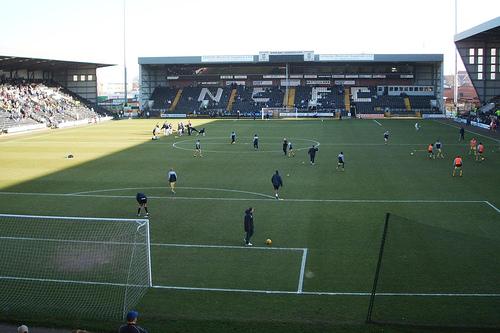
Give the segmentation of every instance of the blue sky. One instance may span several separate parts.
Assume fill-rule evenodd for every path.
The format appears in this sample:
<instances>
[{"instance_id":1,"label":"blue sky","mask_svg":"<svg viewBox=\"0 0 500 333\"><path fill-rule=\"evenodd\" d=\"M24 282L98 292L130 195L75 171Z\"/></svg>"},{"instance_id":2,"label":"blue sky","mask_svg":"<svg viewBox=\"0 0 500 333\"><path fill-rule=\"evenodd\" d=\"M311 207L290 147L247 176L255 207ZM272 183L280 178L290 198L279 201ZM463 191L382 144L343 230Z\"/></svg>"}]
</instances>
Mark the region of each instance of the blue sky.
<instances>
[{"instance_id":1,"label":"blue sky","mask_svg":"<svg viewBox=\"0 0 500 333\"><path fill-rule=\"evenodd\" d=\"M445 74L453 73L454 67L454 0L349 0L314 0L302 1L254 0L250 1L220 0L204 1L200 0L167 1L155 0L126 0L127 38L127 66L132 77L138 74L137 56L211 55L256 54L260 51L311 50L323 54L357 53L445 53ZM123 61L123 0L0 0L1 15L0 24L0 54L110 63L121 65L114 68L100 70L99 79L106 81L122 81ZM458 0L458 33L500 15L500 0Z\"/></svg>"}]
</instances>

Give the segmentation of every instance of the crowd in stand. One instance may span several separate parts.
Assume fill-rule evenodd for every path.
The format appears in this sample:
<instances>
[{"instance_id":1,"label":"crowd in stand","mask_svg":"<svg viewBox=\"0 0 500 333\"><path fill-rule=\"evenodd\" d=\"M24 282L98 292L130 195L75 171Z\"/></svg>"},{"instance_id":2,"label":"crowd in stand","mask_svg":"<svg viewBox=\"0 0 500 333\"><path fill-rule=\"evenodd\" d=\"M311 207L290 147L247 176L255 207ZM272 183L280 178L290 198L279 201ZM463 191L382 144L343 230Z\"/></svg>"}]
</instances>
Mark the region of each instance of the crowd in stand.
<instances>
[{"instance_id":1,"label":"crowd in stand","mask_svg":"<svg viewBox=\"0 0 500 333\"><path fill-rule=\"evenodd\" d=\"M31 120L37 123L43 123L49 126L55 126L59 123L67 121L71 121L96 117L97 115L93 110L87 107L69 95L62 92L60 87L54 88L41 83L13 82L6 82L4 81L0 83L0 112L12 121L17 123Z\"/></svg>"}]
</instances>

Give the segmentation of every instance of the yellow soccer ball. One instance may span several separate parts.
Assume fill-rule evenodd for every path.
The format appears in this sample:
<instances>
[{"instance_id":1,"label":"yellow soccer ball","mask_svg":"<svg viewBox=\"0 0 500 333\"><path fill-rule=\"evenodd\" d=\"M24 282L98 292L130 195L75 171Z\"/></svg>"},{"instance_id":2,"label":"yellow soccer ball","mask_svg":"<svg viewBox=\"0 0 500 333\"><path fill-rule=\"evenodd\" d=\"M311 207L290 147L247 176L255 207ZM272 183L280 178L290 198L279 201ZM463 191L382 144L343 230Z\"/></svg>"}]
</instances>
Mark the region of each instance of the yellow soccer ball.
<instances>
[{"instance_id":1,"label":"yellow soccer ball","mask_svg":"<svg viewBox=\"0 0 500 333\"><path fill-rule=\"evenodd\" d=\"M268 238L267 240L266 238L266 245L271 246L272 244L272 240Z\"/></svg>"}]
</instances>

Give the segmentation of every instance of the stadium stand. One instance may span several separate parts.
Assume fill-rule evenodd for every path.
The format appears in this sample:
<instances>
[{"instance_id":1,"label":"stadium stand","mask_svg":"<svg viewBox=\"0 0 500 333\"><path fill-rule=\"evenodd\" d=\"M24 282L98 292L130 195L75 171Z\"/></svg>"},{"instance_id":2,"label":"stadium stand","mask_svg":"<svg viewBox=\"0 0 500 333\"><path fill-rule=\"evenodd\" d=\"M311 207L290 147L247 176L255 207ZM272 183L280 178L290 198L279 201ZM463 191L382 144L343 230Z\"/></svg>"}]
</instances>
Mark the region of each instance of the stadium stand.
<instances>
[{"instance_id":1,"label":"stadium stand","mask_svg":"<svg viewBox=\"0 0 500 333\"><path fill-rule=\"evenodd\" d=\"M151 96L151 100L155 101L154 102L153 107L155 109L167 109L167 110L171 108L174 101L177 93L179 89L166 87L157 87Z\"/></svg>"},{"instance_id":2,"label":"stadium stand","mask_svg":"<svg viewBox=\"0 0 500 333\"><path fill-rule=\"evenodd\" d=\"M272 109L273 116L280 116L281 109L286 113L293 108L298 116L313 117L321 113L328 117L346 115L350 112L388 116L395 114L421 116L426 113L444 114L442 92L442 76L443 56L438 54L418 55L413 54L403 55L320 55L309 51L287 52L270 52L264 51L252 56L148 57L138 59L141 70L141 93L139 98L140 108L153 108L154 115L163 117L188 115L229 116L254 116L263 109Z\"/></svg>"},{"instance_id":3,"label":"stadium stand","mask_svg":"<svg viewBox=\"0 0 500 333\"><path fill-rule=\"evenodd\" d=\"M86 106L78 100L63 92L60 87L52 87L42 83L28 83L24 81L8 81L4 80L0 85L0 124L2 131L17 126L35 124L44 124L48 127L55 127L65 122L93 118L98 116L94 110Z\"/></svg>"}]
</instances>

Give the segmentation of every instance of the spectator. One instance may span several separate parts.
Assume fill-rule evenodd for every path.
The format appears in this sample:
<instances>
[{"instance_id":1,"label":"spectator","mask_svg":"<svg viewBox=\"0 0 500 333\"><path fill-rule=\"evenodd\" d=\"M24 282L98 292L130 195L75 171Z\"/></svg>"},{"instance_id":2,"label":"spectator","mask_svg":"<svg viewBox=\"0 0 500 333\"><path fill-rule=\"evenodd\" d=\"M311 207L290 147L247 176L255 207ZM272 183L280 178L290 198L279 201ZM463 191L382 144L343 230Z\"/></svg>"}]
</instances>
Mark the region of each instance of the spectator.
<instances>
[{"instance_id":1,"label":"spectator","mask_svg":"<svg viewBox=\"0 0 500 333\"><path fill-rule=\"evenodd\" d=\"M28 327L26 325L22 325L18 327L17 330L18 333L29 333Z\"/></svg>"},{"instance_id":2,"label":"spectator","mask_svg":"<svg viewBox=\"0 0 500 333\"><path fill-rule=\"evenodd\" d=\"M137 325L138 316L138 312L136 311L129 311L126 318L127 320L127 324L121 326L119 330L119 333L148 333L147 330Z\"/></svg>"}]
</instances>

